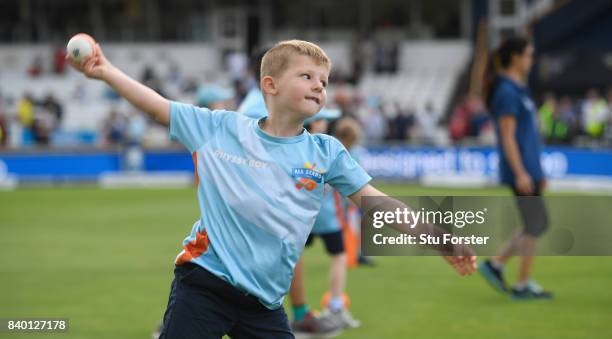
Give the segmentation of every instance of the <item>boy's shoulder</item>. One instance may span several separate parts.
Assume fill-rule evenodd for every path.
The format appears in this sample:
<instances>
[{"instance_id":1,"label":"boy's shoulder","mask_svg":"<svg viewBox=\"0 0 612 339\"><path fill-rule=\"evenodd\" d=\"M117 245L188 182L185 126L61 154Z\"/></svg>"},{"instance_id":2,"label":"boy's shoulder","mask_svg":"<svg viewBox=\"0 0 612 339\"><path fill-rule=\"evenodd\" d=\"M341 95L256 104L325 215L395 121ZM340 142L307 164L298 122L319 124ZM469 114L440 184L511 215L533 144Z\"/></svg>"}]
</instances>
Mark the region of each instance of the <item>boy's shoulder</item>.
<instances>
[{"instance_id":1,"label":"boy's shoulder","mask_svg":"<svg viewBox=\"0 0 612 339\"><path fill-rule=\"evenodd\" d=\"M220 122L226 122L239 123L247 123L255 118L251 117L234 110L220 109L213 110L203 107L191 105L199 114L203 116L208 115L214 120Z\"/></svg>"},{"instance_id":2,"label":"boy's shoulder","mask_svg":"<svg viewBox=\"0 0 612 339\"><path fill-rule=\"evenodd\" d=\"M322 149L327 151L331 153L336 153L344 148L344 147L338 139L333 136L327 134L317 133L315 134L310 134L310 137L313 142Z\"/></svg>"},{"instance_id":3,"label":"boy's shoulder","mask_svg":"<svg viewBox=\"0 0 612 339\"><path fill-rule=\"evenodd\" d=\"M326 143L333 142L340 142L336 138L330 135L321 133L313 133L315 134L310 134L311 138L317 142L324 144Z\"/></svg>"},{"instance_id":4,"label":"boy's shoulder","mask_svg":"<svg viewBox=\"0 0 612 339\"><path fill-rule=\"evenodd\" d=\"M179 101L170 101L171 109L178 110L193 110L197 112L200 112L204 113L209 112L214 114L225 115L243 115L235 110L230 110L222 109L212 110L208 108L195 105L190 103Z\"/></svg>"}]
</instances>

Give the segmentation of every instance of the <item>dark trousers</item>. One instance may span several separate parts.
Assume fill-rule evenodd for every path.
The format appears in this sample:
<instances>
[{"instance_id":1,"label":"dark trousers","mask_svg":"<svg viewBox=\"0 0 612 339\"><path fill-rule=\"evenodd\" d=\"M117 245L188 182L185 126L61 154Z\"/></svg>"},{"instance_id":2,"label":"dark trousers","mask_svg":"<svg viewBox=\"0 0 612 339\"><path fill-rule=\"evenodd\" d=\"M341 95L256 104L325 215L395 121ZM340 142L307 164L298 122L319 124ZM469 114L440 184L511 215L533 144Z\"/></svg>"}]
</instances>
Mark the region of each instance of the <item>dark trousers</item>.
<instances>
[{"instance_id":1,"label":"dark trousers","mask_svg":"<svg viewBox=\"0 0 612 339\"><path fill-rule=\"evenodd\" d=\"M268 309L255 298L242 292L198 265L189 263L175 267L175 277L172 283L168 305L164 317L163 329L159 339L187 339L220 338L226 334L233 338L277 338L281 339L295 338L290 330L288 319L282 307L275 310Z\"/></svg>"}]
</instances>

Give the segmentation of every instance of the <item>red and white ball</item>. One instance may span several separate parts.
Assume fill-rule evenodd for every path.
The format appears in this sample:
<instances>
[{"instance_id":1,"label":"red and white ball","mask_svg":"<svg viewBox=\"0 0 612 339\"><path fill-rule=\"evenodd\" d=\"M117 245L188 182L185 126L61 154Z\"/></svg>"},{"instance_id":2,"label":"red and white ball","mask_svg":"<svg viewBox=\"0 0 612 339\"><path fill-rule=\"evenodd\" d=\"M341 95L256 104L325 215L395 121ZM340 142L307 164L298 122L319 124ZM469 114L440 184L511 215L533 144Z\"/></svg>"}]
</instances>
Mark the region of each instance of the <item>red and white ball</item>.
<instances>
[{"instance_id":1,"label":"red and white ball","mask_svg":"<svg viewBox=\"0 0 612 339\"><path fill-rule=\"evenodd\" d=\"M89 58L95 54L95 47L96 43L94 39L89 35L85 33L79 33L72 37L69 41L67 45L67 55L73 60L78 63Z\"/></svg>"}]
</instances>

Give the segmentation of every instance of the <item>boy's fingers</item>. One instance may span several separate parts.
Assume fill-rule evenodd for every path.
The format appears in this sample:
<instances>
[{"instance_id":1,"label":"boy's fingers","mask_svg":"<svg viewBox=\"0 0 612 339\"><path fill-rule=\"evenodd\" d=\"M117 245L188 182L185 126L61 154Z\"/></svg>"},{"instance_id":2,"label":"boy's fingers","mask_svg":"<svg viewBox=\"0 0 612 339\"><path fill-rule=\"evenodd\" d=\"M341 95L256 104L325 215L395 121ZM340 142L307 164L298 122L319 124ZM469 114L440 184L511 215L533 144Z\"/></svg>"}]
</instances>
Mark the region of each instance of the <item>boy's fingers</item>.
<instances>
[{"instance_id":1,"label":"boy's fingers","mask_svg":"<svg viewBox=\"0 0 612 339\"><path fill-rule=\"evenodd\" d=\"M470 274L475 273L477 265L476 264L476 258L473 256L469 256L471 257L466 257L464 261L464 264L469 275Z\"/></svg>"},{"instance_id":2,"label":"boy's fingers","mask_svg":"<svg viewBox=\"0 0 612 339\"><path fill-rule=\"evenodd\" d=\"M446 261L450 264L457 273L462 276L466 276L470 275L476 271L476 256L445 256Z\"/></svg>"},{"instance_id":3,"label":"boy's fingers","mask_svg":"<svg viewBox=\"0 0 612 339\"><path fill-rule=\"evenodd\" d=\"M97 57L90 57L87 61L84 66L84 69L88 71L86 72L91 72L97 61Z\"/></svg>"},{"instance_id":4,"label":"boy's fingers","mask_svg":"<svg viewBox=\"0 0 612 339\"><path fill-rule=\"evenodd\" d=\"M87 64L88 63L92 60L92 57L88 57L90 58L83 59L80 61L80 65L83 67L85 67Z\"/></svg>"},{"instance_id":5,"label":"boy's fingers","mask_svg":"<svg viewBox=\"0 0 612 339\"><path fill-rule=\"evenodd\" d=\"M91 58L89 59L85 62L81 64L82 69L87 72L88 71L89 71L91 63L92 63L92 59Z\"/></svg>"},{"instance_id":6,"label":"boy's fingers","mask_svg":"<svg viewBox=\"0 0 612 339\"><path fill-rule=\"evenodd\" d=\"M73 59L69 59L69 62L72 67L79 71L82 71L82 69L79 63L75 62Z\"/></svg>"},{"instance_id":7,"label":"boy's fingers","mask_svg":"<svg viewBox=\"0 0 612 339\"><path fill-rule=\"evenodd\" d=\"M458 256L456 257L451 257L450 256L449 261L455 270L462 276L466 276L471 274L475 271L474 270L471 260L472 260L471 257Z\"/></svg>"},{"instance_id":8,"label":"boy's fingers","mask_svg":"<svg viewBox=\"0 0 612 339\"><path fill-rule=\"evenodd\" d=\"M104 62L106 61L106 59L103 52L101 47L98 42L95 46L94 49L94 56L95 56L100 60Z\"/></svg>"},{"instance_id":9,"label":"boy's fingers","mask_svg":"<svg viewBox=\"0 0 612 339\"><path fill-rule=\"evenodd\" d=\"M447 261L453 268L457 273L463 276L463 269L460 262L457 257L450 256L446 256L448 257L445 257Z\"/></svg>"},{"instance_id":10,"label":"boy's fingers","mask_svg":"<svg viewBox=\"0 0 612 339\"><path fill-rule=\"evenodd\" d=\"M94 55L101 56L103 56L103 53L101 48L99 44L100 43L96 43L94 50Z\"/></svg>"},{"instance_id":11,"label":"boy's fingers","mask_svg":"<svg viewBox=\"0 0 612 339\"><path fill-rule=\"evenodd\" d=\"M464 276L466 275L466 271L465 270L461 265L457 265L456 267L456 271L458 272L460 276Z\"/></svg>"},{"instance_id":12,"label":"boy's fingers","mask_svg":"<svg viewBox=\"0 0 612 339\"><path fill-rule=\"evenodd\" d=\"M462 266L464 270L465 274L465 275L469 275L473 273L471 266L468 261L464 260L462 262Z\"/></svg>"}]
</instances>

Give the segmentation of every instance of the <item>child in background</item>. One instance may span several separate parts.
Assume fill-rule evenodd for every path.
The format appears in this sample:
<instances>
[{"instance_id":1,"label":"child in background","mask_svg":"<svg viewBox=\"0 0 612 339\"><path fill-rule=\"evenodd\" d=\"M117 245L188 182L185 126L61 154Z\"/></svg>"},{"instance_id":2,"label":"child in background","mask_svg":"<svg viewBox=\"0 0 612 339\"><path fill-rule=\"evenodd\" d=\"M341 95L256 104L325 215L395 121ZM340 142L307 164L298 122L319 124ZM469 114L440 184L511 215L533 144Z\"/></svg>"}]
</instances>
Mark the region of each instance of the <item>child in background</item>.
<instances>
[{"instance_id":1,"label":"child in background","mask_svg":"<svg viewBox=\"0 0 612 339\"><path fill-rule=\"evenodd\" d=\"M196 105L199 107L207 108L211 110L231 109L236 106L233 99L235 94L230 90L225 89L213 84L202 86L198 89L196 95Z\"/></svg>"},{"instance_id":2,"label":"child in background","mask_svg":"<svg viewBox=\"0 0 612 339\"><path fill-rule=\"evenodd\" d=\"M343 234L347 259L347 266L354 267L358 265L374 266L373 260L363 255L361 252L360 240L361 212L355 204L348 200L344 199L346 206L346 227L343 228ZM350 117L344 117L336 122L335 130L334 134L343 145L349 152L354 160L358 163L361 163L361 156L366 150L358 144L361 138L362 130L361 126L358 121Z\"/></svg>"},{"instance_id":3,"label":"child in background","mask_svg":"<svg viewBox=\"0 0 612 339\"><path fill-rule=\"evenodd\" d=\"M310 334L332 332L325 330L348 328L355 328L360 326L360 322L354 319L346 307L344 303L347 265L343 237L343 229L346 225L345 202L338 192L328 185L325 185L323 201L312 230L306 241L306 248L311 245L315 237L320 237L324 242L327 253L331 256L330 275L329 274L330 299L319 316L320 324L315 322L315 316L306 303L306 296L304 284L304 262L303 255L297 263L289 294L294 318L292 324L292 329L296 335L303 336ZM328 129L328 121L340 117L340 111L324 110L312 118L306 120L305 125L310 134L327 133Z\"/></svg>"}]
</instances>

